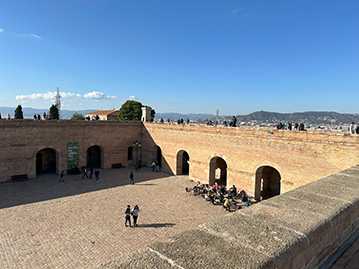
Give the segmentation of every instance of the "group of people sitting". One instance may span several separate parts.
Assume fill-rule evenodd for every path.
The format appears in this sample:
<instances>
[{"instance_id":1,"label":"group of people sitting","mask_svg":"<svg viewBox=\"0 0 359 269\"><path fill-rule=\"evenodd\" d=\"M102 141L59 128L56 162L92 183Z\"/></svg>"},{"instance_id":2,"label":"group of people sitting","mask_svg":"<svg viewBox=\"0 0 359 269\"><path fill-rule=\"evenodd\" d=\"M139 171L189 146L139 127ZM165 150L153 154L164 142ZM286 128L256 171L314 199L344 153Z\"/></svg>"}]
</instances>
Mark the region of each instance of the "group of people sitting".
<instances>
[{"instance_id":1,"label":"group of people sitting","mask_svg":"<svg viewBox=\"0 0 359 269\"><path fill-rule=\"evenodd\" d=\"M231 207L235 207L239 209L242 207L238 205L239 201L243 202L246 207L252 204L250 198L244 190L239 191L234 184L228 191L226 186L221 186L216 183L212 186L209 186L209 184L203 184L199 181L192 189L186 188L186 192L191 192L195 195L201 195L205 200L210 202L215 205L222 205L227 211L231 212Z\"/></svg>"}]
</instances>

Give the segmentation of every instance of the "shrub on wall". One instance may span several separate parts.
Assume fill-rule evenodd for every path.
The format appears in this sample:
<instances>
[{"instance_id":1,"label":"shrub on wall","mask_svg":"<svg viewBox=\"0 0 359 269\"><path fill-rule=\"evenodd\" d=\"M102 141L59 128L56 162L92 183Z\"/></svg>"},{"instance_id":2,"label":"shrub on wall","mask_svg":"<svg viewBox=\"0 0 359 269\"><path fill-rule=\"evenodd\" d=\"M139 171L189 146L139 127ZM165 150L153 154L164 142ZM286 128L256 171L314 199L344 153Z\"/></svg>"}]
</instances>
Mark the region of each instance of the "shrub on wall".
<instances>
[{"instance_id":1,"label":"shrub on wall","mask_svg":"<svg viewBox=\"0 0 359 269\"><path fill-rule=\"evenodd\" d=\"M18 105L14 112L14 118L17 119L23 119L23 115L22 106L20 105Z\"/></svg>"}]
</instances>

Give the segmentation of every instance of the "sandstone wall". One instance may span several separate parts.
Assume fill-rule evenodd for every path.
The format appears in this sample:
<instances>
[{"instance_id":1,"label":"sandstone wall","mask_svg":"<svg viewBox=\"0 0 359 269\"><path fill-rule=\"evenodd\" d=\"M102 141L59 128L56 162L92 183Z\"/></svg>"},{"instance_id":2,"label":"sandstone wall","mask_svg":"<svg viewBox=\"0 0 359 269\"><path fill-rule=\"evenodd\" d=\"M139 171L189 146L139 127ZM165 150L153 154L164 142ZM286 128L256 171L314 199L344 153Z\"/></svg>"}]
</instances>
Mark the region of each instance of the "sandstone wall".
<instances>
[{"instance_id":1,"label":"sandstone wall","mask_svg":"<svg viewBox=\"0 0 359 269\"><path fill-rule=\"evenodd\" d=\"M181 150L185 150L190 156L190 177L206 182L209 178L209 164L211 159L216 156L223 158L227 164L227 173L228 185L235 185L251 194L254 192L255 174L258 168L266 164L274 168L281 174L281 193L291 190L329 175L350 167L359 163L359 136L353 136L332 132L310 132L266 130L267 129L253 130L240 128L176 125L145 123L143 142L148 141L161 147L165 165L163 169L176 173L177 153Z\"/></svg>"},{"instance_id":2,"label":"sandstone wall","mask_svg":"<svg viewBox=\"0 0 359 269\"><path fill-rule=\"evenodd\" d=\"M89 147L95 145L99 146L102 150L103 159L102 164L102 168L110 168L112 163L121 163L124 165L134 165L134 160L128 162L128 147L132 146L134 141L141 139L142 126L140 122L124 122L102 121L95 122L62 120L58 121L8 120L0 120L0 182L9 180L12 175L24 174L28 174L30 178L36 178L36 154L41 150L45 148L50 148L56 150L57 166L57 173L67 168L67 142L79 142L79 166L86 165L86 152Z\"/></svg>"}]
</instances>

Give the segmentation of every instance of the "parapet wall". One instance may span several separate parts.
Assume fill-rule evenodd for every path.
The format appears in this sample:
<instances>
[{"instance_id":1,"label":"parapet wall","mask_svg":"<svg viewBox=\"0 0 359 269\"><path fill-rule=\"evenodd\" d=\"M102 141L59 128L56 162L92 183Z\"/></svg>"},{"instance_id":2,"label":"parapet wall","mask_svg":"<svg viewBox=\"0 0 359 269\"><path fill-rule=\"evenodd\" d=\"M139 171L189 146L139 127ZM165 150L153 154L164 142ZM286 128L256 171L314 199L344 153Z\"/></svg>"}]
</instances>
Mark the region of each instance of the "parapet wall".
<instances>
[{"instance_id":1,"label":"parapet wall","mask_svg":"<svg viewBox=\"0 0 359 269\"><path fill-rule=\"evenodd\" d=\"M213 127L193 125L176 125L145 123L144 141L152 141L162 149L163 158L166 162L168 171L176 174L177 156L182 149L189 154L189 176L203 182L208 182L210 161L213 157L218 156L224 159L227 165L227 186L235 185L253 195L255 185L255 175L258 168L265 165L273 167L281 174L281 193L292 190L296 188L355 165L359 163L359 136L352 136L341 133L329 132L283 131L267 129L252 130L243 128Z\"/></svg>"},{"instance_id":2,"label":"parapet wall","mask_svg":"<svg viewBox=\"0 0 359 269\"><path fill-rule=\"evenodd\" d=\"M117 268L147 268L154 267L169 268L174 265L183 268L292 268L318 268L322 266L326 268L330 265L325 263L330 255L334 253L351 235L359 229L359 165L275 197L261 202L212 222L204 224L197 229L179 234L164 242L155 243L148 247L128 256L124 256L108 264Z\"/></svg>"}]
</instances>

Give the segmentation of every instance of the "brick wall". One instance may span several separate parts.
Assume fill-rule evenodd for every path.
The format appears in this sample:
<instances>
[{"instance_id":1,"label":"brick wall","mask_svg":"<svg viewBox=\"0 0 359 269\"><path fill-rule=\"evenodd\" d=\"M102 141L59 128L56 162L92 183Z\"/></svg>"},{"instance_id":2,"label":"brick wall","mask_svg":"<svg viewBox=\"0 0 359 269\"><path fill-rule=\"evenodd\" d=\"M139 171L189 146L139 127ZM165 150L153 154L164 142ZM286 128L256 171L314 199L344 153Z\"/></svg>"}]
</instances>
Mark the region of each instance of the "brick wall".
<instances>
[{"instance_id":1,"label":"brick wall","mask_svg":"<svg viewBox=\"0 0 359 269\"><path fill-rule=\"evenodd\" d=\"M0 182L9 180L12 175L24 174L28 174L30 178L36 178L36 154L41 150L45 148L51 148L55 150L57 154L57 172L67 169L67 142L79 142L79 166L86 165L86 152L89 147L95 145L99 146L102 150L103 155L102 168L110 168L112 163L121 163L124 165L134 165L134 160L130 161L127 160L128 152L128 147L132 146L134 141L140 140L142 128L140 122L86 121L69 121L71 120L49 121L17 120L0 120Z\"/></svg>"},{"instance_id":2,"label":"brick wall","mask_svg":"<svg viewBox=\"0 0 359 269\"><path fill-rule=\"evenodd\" d=\"M145 129L143 138L144 144L155 144L161 147L166 166L165 170L176 173L176 157L179 150L184 150L189 154L190 176L201 181L208 182L209 176L209 164L211 159L216 156L223 158L227 165L227 185L235 185L251 194L254 192L255 174L258 168L264 165L273 166L281 175L281 193L291 190L347 168L359 163L359 136L353 136L332 132L317 132L281 131L265 129L255 130L240 128L176 125L145 123Z\"/></svg>"}]
</instances>

